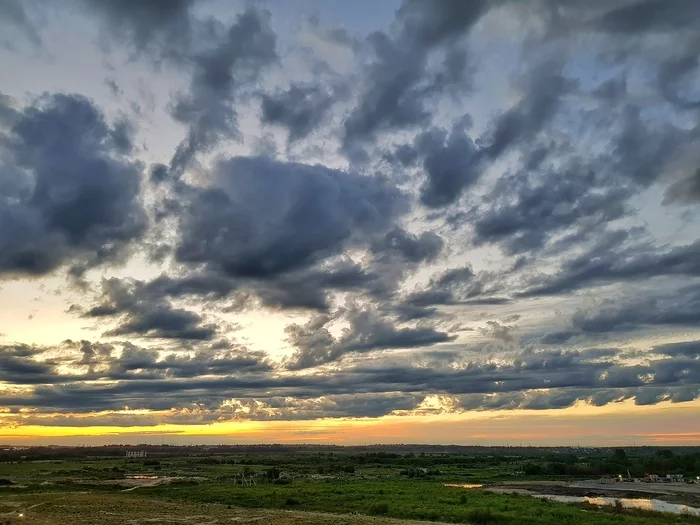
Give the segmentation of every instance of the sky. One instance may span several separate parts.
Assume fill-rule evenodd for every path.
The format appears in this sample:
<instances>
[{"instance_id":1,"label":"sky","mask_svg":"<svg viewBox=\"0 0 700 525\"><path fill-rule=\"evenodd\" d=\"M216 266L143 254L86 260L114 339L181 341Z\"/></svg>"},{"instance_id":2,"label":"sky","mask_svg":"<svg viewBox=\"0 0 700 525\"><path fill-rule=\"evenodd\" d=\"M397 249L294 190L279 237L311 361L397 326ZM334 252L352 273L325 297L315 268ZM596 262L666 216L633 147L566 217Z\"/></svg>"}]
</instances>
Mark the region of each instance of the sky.
<instances>
[{"instance_id":1,"label":"sky","mask_svg":"<svg viewBox=\"0 0 700 525\"><path fill-rule=\"evenodd\" d=\"M170 0L0 0L0 376L0 444L203 443L426 443L498 445L698 445L700 436L700 3L683 0L396 0L341 2L330 0Z\"/></svg>"}]
</instances>

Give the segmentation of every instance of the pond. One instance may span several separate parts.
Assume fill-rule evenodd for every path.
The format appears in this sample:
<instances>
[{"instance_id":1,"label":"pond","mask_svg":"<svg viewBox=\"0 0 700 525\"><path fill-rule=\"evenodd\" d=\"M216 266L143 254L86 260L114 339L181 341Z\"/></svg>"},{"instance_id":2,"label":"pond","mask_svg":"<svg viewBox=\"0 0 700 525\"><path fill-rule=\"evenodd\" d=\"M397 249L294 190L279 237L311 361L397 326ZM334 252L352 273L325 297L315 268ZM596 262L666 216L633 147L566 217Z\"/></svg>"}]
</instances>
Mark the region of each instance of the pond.
<instances>
[{"instance_id":1,"label":"pond","mask_svg":"<svg viewBox=\"0 0 700 525\"><path fill-rule=\"evenodd\" d=\"M632 498L589 497L559 495L537 494L532 497L568 503L577 503L584 502L595 505L604 506L614 506L618 500L622 507L683 515L697 516L700 517L700 508L691 507L686 505L669 503L658 499Z\"/></svg>"}]
</instances>

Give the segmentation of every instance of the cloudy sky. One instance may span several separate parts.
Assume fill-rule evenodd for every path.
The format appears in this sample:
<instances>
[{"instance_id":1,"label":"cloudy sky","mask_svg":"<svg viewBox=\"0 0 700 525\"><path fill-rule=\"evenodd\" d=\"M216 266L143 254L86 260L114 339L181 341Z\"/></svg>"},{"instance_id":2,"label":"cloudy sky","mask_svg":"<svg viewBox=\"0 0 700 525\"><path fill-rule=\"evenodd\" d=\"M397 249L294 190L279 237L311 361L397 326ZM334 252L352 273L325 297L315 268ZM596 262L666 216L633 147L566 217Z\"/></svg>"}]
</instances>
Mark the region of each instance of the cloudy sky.
<instances>
[{"instance_id":1,"label":"cloudy sky","mask_svg":"<svg viewBox=\"0 0 700 525\"><path fill-rule=\"evenodd\" d=\"M698 444L700 430L700 3L683 0L469 0L318 0L238 2L225 0L0 0L0 443L18 443L193 442L404 442L484 444Z\"/></svg>"}]
</instances>

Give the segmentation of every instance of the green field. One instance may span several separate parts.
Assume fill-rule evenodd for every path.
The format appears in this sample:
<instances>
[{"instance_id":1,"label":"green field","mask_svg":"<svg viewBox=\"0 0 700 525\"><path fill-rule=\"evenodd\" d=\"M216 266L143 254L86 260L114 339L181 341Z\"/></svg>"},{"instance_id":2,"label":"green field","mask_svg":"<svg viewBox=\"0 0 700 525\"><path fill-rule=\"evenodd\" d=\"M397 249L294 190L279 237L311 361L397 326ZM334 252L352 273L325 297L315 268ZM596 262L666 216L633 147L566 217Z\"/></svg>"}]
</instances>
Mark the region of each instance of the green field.
<instances>
[{"instance_id":1,"label":"green field","mask_svg":"<svg viewBox=\"0 0 700 525\"><path fill-rule=\"evenodd\" d=\"M81 493L100 497L97 501L122 505L131 500L161 502L173 505L207 505L211 508L283 509L340 514L352 514L453 523L551 524L700 523L700 518L579 504L574 505L533 498L527 495L499 494L480 489L445 487L449 483L505 483L514 481L565 480L577 477L558 464L582 469L623 459L629 463L647 460L605 453L592 457L551 457L539 455L467 454L420 454L311 452L305 453L251 454L172 453L152 454L146 460L127 460L110 456L95 457L86 452L83 457L60 459L23 459L0 463L0 506L0 513L12 518L13 506L39 498L59 498ZM35 512L48 512L51 507L48 503ZM553 468L563 472L559 474L546 473ZM526 469L537 474L522 475Z\"/></svg>"}]
</instances>

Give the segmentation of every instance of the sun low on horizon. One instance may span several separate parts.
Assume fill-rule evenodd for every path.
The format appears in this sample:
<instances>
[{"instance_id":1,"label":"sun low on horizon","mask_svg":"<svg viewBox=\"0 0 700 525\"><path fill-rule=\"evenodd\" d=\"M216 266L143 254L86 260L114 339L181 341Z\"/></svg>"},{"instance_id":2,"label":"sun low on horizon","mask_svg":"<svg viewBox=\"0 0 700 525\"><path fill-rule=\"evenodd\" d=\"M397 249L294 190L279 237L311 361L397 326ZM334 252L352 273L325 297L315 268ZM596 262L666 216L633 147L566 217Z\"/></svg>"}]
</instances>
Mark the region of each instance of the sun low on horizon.
<instances>
[{"instance_id":1,"label":"sun low on horizon","mask_svg":"<svg viewBox=\"0 0 700 525\"><path fill-rule=\"evenodd\" d=\"M693 1L621 0L590 2L487 0L283 1L193 0L0 0L0 444L255 443L665 446L700 445L700 8Z\"/></svg>"}]
</instances>

